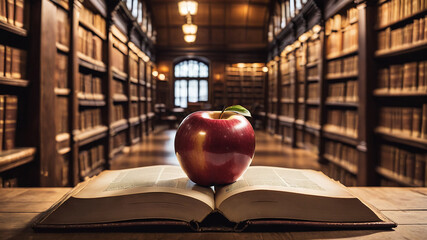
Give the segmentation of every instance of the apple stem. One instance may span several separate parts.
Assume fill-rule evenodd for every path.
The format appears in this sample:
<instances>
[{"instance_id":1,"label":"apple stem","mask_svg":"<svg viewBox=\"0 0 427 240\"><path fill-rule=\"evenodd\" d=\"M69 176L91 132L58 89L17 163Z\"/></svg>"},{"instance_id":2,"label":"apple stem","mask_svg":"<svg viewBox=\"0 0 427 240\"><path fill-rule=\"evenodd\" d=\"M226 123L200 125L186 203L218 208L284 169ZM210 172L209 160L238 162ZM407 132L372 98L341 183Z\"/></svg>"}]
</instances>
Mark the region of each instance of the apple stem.
<instances>
[{"instance_id":1,"label":"apple stem","mask_svg":"<svg viewBox=\"0 0 427 240\"><path fill-rule=\"evenodd\" d=\"M220 114L219 119L221 119L224 112L226 108L225 106L224 106Z\"/></svg>"}]
</instances>

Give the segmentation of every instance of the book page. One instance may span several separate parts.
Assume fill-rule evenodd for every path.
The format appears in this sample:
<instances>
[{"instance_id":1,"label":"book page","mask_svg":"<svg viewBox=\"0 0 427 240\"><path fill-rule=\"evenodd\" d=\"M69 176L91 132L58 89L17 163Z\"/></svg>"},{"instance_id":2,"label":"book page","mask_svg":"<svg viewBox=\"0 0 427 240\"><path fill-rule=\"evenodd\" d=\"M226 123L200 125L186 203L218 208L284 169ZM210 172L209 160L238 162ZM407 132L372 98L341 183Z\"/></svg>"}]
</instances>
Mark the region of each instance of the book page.
<instances>
[{"instance_id":1,"label":"book page","mask_svg":"<svg viewBox=\"0 0 427 240\"><path fill-rule=\"evenodd\" d=\"M200 200L213 208L214 208L214 194L212 189L197 185L189 179L179 166L171 166L162 165L158 166L154 166L112 171L104 171L98 176L90 180L86 187L72 196L76 198L98 198L155 192L173 193L183 195Z\"/></svg>"},{"instance_id":2,"label":"book page","mask_svg":"<svg viewBox=\"0 0 427 240\"><path fill-rule=\"evenodd\" d=\"M270 167L255 166L249 168L236 182L225 186L216 188L216 204L217 208L224 200L231 196L245 191L262 190L280 191L297 193L309 195L337 197L353 197L344 187L338 184L320 172L312 170L306 170L282 168Z\"/></svg>"}]
</instances>

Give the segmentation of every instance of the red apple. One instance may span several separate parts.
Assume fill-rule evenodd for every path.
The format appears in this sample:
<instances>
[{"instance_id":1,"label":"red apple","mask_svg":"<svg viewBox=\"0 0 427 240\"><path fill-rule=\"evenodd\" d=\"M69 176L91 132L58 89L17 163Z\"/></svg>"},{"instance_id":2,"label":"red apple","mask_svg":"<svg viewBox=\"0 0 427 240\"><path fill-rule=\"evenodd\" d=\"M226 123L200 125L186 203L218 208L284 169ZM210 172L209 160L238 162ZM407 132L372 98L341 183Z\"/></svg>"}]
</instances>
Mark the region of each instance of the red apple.
<instances>
[{"instance_id":1,"label":"red apple","mask_svg":"<svg viewBox=\"0 0 427 240\"><path fill-rule=\"evenodd\" d=\"M254 131L249 121L242 115L232 112L224 112L219 120L220 111L199 111L189 115L183 120L178 129L175 138L175 152L182 168L190 179L194 182L200 185L206 186L228 184L236 181L246 170L249 166L254 155L255 147L255 136Z\"/></svg>"}]
</instances>

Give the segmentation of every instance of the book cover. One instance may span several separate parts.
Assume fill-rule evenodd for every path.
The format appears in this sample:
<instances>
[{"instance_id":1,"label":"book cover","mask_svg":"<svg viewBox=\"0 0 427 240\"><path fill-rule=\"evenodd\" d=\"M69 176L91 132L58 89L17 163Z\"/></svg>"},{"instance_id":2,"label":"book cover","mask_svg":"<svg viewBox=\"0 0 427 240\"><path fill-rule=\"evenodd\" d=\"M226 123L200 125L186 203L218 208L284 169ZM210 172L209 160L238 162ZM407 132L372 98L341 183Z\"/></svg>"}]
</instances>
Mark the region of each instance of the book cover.
<instances>
[{"instance_id":1,"label":"book cover","mask_svg":"<svg viewBox=\"0 0 427 240\"><path fill-rule=\"evenodd\" d=\"M199 186L190 181L179 166L161 166L156 166L110 171L105 171L99 175L85 182L80 184L36 220L34 226L34 230L107 229L111 229L134 227L141 231L152 231L157 229L174 230L201 231L225 231L264 230L273 228L290 230L285 226L306 229L354 229L389 228L397 226L376 210L351 194L344 186L334 181L318 171L256 166L251 168L236 182L232 184L213 188Z\"/></svg>"},{"instance_id":2,"label":"book cover","mask_svg":"<svg viewBox=\"0 0 427 240\"><path fill-rule=\"evenodd\" d=\"M6 150L10 150L14 148L15 146L15 138L16 128L17 116L18 98L15 96L7 95L5 98L5 107L4 116L5 114L4 121L4 136L3 149Z\"/></svg>"},{"instance_id":3,"label":"book cover","mask_svg":"<svg viewBox=\"0 0 427 240\"><path fill-rule=\"evenodd\" d=\"M5 0L7 5L6 9L7 15L7 21L8 23L13 25L14 23L14 9L15 3L14 5L14 0Z\"/></svg>"},{"instance_id":4,"label":"book cover","mask_svg":"<svg viewBox=\"0 0 427 240\"><path fill-rule=\"evenodd\" d=\"M0 0L0 21L5 22L7 22L7 12L6 7L7 9L6 2L8 0Z\"/></svg>"}]
</instances>

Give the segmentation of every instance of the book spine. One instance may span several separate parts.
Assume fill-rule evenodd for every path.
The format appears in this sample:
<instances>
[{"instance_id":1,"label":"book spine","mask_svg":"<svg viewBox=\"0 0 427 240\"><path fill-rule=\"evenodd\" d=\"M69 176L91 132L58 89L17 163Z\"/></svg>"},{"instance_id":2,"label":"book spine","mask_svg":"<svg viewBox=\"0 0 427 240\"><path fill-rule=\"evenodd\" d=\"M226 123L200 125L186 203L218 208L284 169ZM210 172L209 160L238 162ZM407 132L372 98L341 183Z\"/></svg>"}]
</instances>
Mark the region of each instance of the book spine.
<instances>
[{"instance_id":1,"label":"book spine","mask_svg":"<svg viewBox=\"0 0 427 240\"><path fill-rule=\"evenodd\" d=\"M14 8L15 4L14 5L14 0L5 0L7 1L6 5L7 3L7 9L6 7L7 15L7 19L8 23L13 25L14 23L14 12L15 12Z\"/></svg>"},{"instance_id":2,"label":"book spine","mask_svg":"<svg viewBox=\"0 0 427 240\"><path fill-rule=\"evenodd\" d=\"M5 111L5 96L1 95L0 96L0 153L3 148L4 131L5 121L4 115Z\"/></svg>"},{"instance_id":3,"label":"book spine","mask_svg":"<svg viewBox=\"0 0 427 240\"><path fill-rule=\"evenodd\" d=\"M11 77L11 76L12 68L11 70L12 64L12 51L11 47L7 46L5 46L5 62L4 75L7 77Z\"/></svg>"},{"instance_id":4,"label":"book spine","mask_svg":"<svg viewBox=\"0 0 427 240\"><path fill-rule=\"evenodd\" d=\"M426 139L427 139L427 103L425 103L424 105L423 103L422 112L422 116L421 133L421 138Z\"/></svg>"},{"instance_id":5,"label":"book spine","mask_svg":"<svg viewBox=\"0 0 427 240\"><path fill-rule=\"evenodd\" d=\"M6 5L7 0L0 0L0 21L5 22L7 22L7 3Z\"/></svg>"},{"instance_id":6,"label":"book spine","mask_svg":"<svg viewBox=\"0 0 427 240\"><path fill-rule=\"evenodd\" d=\"M5 70L5 46L0 44L0 77L4 76Z\"/></svg>"},{"instance_id":7,"label":"book spine","mask_svg":"<svg viewBox=\"0 0 427 240\"><path fill-rule=\"evenodd\" d=\"M15 26L22 28L24 25L24 0L15 0Z\"/></svg>"},{"instance_id":8,"label":"book spine","mask_svg":"<svg viewBox=\"0 0 427 240\"><path fill-rule=\"evenodd\" d=\"M11 77L13 78L20 79L21 77L20 67L21 63L20 62L21 55L21 51L20 49L12 48L11 51L12 58L11 73Z\"/></svg>"},{"instance_id":9,"label":"book spine","mask_svg":"<svg viewBox=\"0 0 427 240\"><path fill-rule=\"evenodd\" d=\"M6 150L14 149L15 145L16 122L17 120L17 111L18 99L16 96L12 96L8 95L7 97L6 95L5 108L5 124L3 149Z\"/></svg>"}]
</instances>

